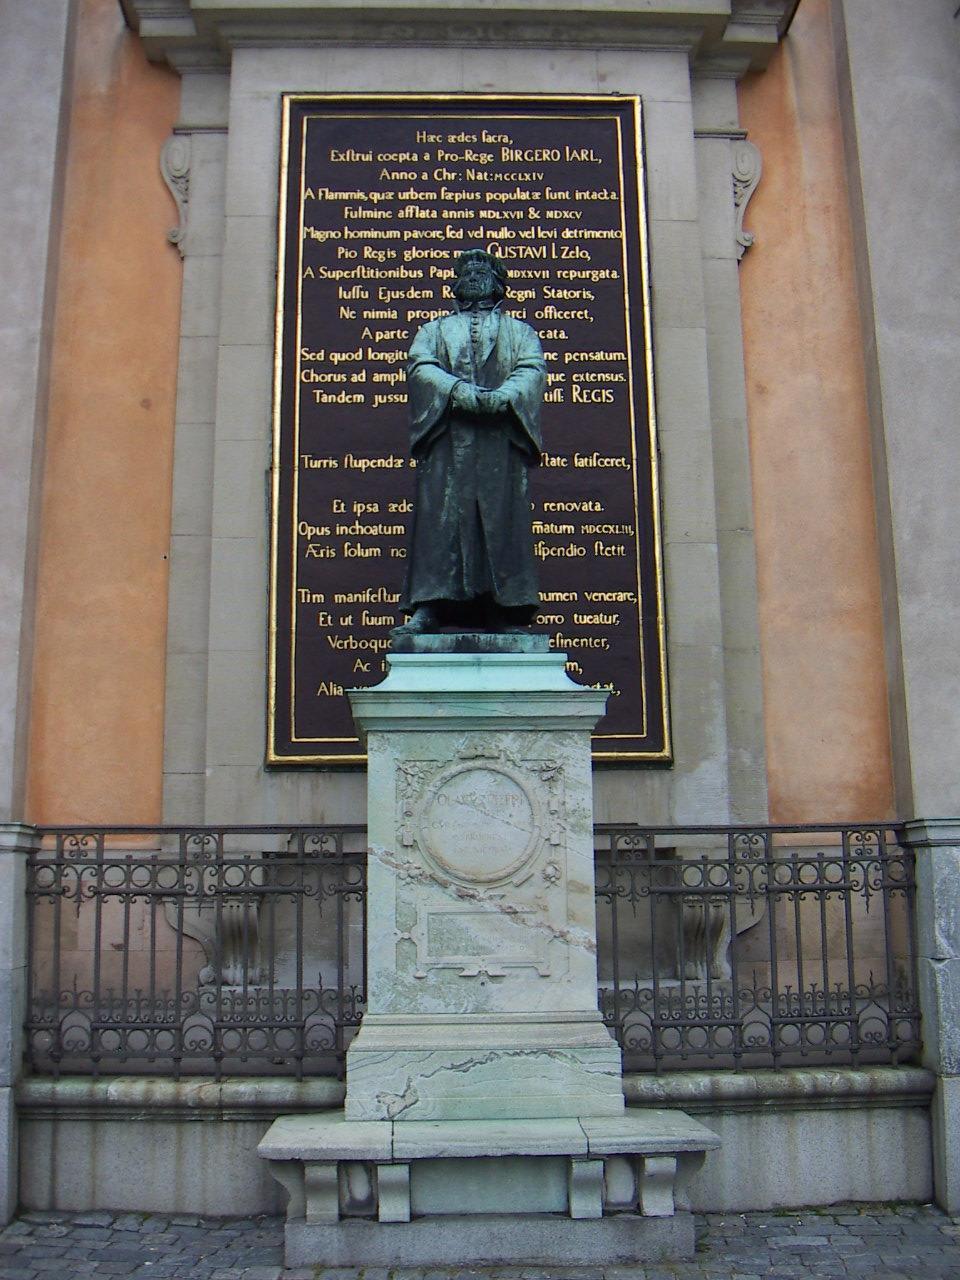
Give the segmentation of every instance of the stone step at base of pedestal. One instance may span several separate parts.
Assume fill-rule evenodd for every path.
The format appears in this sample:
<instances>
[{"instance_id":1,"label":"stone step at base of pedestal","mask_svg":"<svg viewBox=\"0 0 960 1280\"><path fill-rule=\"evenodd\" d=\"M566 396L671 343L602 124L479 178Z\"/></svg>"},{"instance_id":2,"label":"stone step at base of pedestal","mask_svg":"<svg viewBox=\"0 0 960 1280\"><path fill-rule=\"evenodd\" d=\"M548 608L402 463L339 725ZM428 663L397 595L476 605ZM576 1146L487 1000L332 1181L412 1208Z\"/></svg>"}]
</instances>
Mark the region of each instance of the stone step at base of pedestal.
<instances>
[{"instance_id":1,"label":"stone step at base of pedestal","mask_svg":"<svg viewBox=\"0 0 960 1280\"><path fill-rule=\"evenodd\" d=\"M288 1268L314 1265L341 1266L471 1267L522 1264L533 1266L587 1266L665 1262L693 1257L695 1246L694 1222L691 1213L683 1212L667 1218L651 1218L630 1214L594 1220L576 1220L548 1214L533 1216L485 1215L431 1217L385 1227L355 1219L314 1226L301 1221L288 1221L285 1230L285 1263Z\"/></svg>"}]
</instances>

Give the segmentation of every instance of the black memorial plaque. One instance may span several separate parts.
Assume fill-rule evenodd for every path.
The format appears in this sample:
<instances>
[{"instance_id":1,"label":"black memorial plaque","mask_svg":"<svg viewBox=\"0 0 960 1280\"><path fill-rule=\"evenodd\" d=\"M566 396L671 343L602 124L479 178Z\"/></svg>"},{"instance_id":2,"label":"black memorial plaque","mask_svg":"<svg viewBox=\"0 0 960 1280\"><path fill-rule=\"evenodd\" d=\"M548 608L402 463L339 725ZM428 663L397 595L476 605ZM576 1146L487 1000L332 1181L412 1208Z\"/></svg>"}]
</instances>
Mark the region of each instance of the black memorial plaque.
<instances>
[{"instance_id":1,"label":"black memorial plaque","mask_svg":"<svg viewBox=\"0 0 960 1280\"><path fill-rule=\"evenodd\" d=\"M468 246L496 252L510 270L507 306L540 333L550 372L543 417L544 460L531 474L533 528L543 605L537 625L568 658L568 671L576 682L611 689L608 711L594 737L595 760L665 762L670 759L642 155L640 101L632 97L366 96L289 95L283 105L272 516L268 763L289 765L363 763L344 690L379 682L401 591L413 485L404 383L406 350L420 325L451 310L452 262Z\"/></svg>"}]
</instances>

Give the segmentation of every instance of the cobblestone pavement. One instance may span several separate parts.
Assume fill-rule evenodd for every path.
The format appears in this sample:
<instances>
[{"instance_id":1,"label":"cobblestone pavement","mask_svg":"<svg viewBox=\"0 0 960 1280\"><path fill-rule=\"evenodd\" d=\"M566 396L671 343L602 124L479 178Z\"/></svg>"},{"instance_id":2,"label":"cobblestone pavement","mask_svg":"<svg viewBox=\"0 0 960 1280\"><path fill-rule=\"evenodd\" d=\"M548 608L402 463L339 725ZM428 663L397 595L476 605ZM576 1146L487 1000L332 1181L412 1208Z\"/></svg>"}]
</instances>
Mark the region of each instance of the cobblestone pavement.
<instances>
[{"instance_id":1,"label":"cobblestone pavement","mask_svg":"<svg viewBox=\"0 0 960 1280\"><path fill-rule=\"evenodd\" d=\"M689 1262L643 1266L459 1269L366 1268L361 1270L322 1267L285 1270L282 1265L282 1223L278 1218L208 1219L183 1215L26 1213L0 1233L0 1280L66 1280L87 1276L132 1280L188 1277L192 1280L762 1280L804 1280L808 1277L836 1277L842 1280L960 1280L960 1218L948 1218L933 1206L897 1205L880 1207L860 1205L809 1211L698 1216L698 1254Z\"/></svg>"}]
</instances>

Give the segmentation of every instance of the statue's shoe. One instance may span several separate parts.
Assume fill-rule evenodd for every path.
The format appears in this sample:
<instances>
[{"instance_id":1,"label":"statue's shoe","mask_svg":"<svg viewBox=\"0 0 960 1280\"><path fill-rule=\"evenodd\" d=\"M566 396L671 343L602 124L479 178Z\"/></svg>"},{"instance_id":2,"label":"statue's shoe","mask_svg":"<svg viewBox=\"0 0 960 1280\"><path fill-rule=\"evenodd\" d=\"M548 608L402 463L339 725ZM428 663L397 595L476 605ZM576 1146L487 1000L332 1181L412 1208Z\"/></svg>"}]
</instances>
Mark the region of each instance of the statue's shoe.
<instances>
[{"instance_id":1,"label":"statue's shoe","mask_svg":"<svg viewBox=\"0 0 960 1280\"><path fill-rule=\"evenodd\" d=\"M405 623L391 629L390 634L391 638L396 638L439 631L439 626L433 610L425 607L419 607Z\"/></svg>"}]
</instances>

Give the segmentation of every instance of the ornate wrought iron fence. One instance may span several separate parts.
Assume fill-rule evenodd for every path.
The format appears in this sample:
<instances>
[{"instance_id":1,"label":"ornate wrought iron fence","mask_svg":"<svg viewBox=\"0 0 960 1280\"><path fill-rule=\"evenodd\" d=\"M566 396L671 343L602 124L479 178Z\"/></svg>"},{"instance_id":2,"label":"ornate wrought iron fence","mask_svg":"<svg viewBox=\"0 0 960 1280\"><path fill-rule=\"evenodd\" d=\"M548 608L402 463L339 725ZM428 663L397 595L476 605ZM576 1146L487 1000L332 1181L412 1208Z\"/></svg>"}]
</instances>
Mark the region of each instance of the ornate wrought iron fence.
<instances>
[{"instance_id":1,"label":"ornate wrought iron fence","mask_svg":"<svg viewBox=\"0 0 960 1280\"><path fill-rule=\"evenodd\" d=\"M819 1063L855 1064L906 1061L920 1049L920 1020L914 966L914 855L898 843L896 829L882 826L665 828L602 826L597 829L597 899L601 1010L622 1045L626 1069L780 1066Z\"/></svg>"},{"instance_id":2,"label":"ornate wrought iron fence","mask_svg":"<svg viewBox=\"0 0 960 1280\"><path fill-rule=\"evenodd\" d=\"M173 1074L337 1074L349 1038L362 1015L365 986L366 833L362 827L334 827L62 830L46 831L42 849L30 859L27 890L30 937L28 1052L36 1071L169 1072Z\"/></svg>"},{"instance_id":3,"label":"ornate wrought iron fence","mask_svg":"<svg viewBox=\"0 0 960 1280\"><path fill-rule=\"evenodd\" d=\"M28 867L29 975L27 1054L37 1072L336 1075L365 1005L365 831L360 827L276 827L49 829ZM601 1011L624 1050L627 1069L900 1061L912 1057L920 1043L913 960L913 855L897 843L895 830L882 827L645 828L597 827L597 904Z\"/></svg>"}]
</instances>

